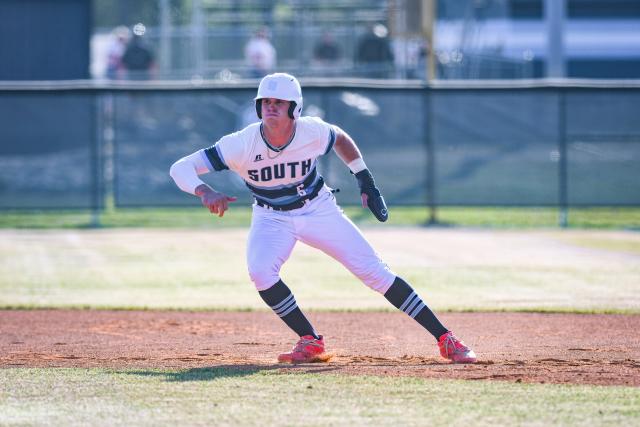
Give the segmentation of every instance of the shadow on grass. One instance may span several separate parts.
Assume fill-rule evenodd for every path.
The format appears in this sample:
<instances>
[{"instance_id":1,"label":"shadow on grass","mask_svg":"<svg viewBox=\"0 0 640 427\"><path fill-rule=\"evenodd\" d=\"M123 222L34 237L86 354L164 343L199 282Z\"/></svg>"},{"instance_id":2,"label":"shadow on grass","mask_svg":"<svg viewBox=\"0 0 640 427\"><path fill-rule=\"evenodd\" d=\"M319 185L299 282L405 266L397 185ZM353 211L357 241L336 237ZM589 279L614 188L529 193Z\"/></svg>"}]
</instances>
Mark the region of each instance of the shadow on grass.
<instances>
[{"instance_id":1,"label":"shadow on grass","mask_svg":"<svg viewBox=\"0 0 640 427\"><path fill-rule=\"evenodd\" d=\"M247 364L243 365L225 365L186 369L174 371L158 370L136 370L123 372L126 374L131 375L154 377L164 377L164 381L173 382L206 381L211 381L222 378L241 377L250 376L257 373L270 371L283 374L292 373L318 373L335 371L338 367L329 367L326 365L309 364L295 365L266 365Z\"/></svg>"}]
</instances>

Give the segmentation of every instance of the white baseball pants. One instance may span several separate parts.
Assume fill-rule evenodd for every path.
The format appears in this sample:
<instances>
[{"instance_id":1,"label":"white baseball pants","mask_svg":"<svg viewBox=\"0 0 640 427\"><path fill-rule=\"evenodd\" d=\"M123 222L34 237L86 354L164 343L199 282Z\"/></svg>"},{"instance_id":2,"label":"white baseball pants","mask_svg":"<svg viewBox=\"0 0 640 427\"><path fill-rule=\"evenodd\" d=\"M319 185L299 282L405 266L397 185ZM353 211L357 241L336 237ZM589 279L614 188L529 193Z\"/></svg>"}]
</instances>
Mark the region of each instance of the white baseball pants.
<instances>
[{"instance_id":1,"label":"white baseball pants","mask_svg":"<svg viewBox=\"0 0 640 427\"><path fill-rule=\"evenodd\" d=\"M282 266L288 259L297 241L321 250L340 262L366 285L376 291L384 294L394 282L396 276L382 260L356 226L344 214L336 203L334 195L325 186L316 197L301 208L289 211L279 211L254 205L251 228L248 238L247 251L247 263L250 277L259 292L272 287L280 278L279 273Z\"/></svg>"}]
</instances>

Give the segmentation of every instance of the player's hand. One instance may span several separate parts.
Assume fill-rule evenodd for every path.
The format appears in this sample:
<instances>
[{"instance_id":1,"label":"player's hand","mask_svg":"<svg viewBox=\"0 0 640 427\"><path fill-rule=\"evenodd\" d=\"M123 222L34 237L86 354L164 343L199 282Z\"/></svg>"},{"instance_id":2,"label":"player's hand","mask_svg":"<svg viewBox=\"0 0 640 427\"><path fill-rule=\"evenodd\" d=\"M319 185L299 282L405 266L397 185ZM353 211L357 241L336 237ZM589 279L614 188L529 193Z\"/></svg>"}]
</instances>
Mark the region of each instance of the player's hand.
<instances>
[{"instance_id":1,"label":"player's hand","mask_svg":"<svg viewBox=\"0 0 640 427\"><path fill-rule=\"evenodd\" d=\"M229 209L229 202L235 202L238 198L228 196L222 193L217 192L209 187L202 184L201 186L197 187L195 192L200 198L203 206L207 208L211 213L216 214L220 217L224 217L224 212Z\"/></svg>"},{"instance_id":2,"label":"player's hand","mask_svg":"<svg viewBox=\"0 0 640 427\"><path fill-rule=\"evenodd\" d=\"M366 193L362 193L361 196L361 202L362 208L368 208L368 197Z\"/></svg>"}]
</instances>

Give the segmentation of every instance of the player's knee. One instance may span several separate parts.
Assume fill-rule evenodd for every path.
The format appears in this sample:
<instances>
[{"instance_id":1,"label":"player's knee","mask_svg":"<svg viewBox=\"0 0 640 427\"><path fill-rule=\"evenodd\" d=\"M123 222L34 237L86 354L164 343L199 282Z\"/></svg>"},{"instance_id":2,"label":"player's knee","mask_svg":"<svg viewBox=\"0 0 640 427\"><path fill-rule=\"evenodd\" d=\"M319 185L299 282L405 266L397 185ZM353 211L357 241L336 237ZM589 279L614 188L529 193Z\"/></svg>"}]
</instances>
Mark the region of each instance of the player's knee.
<instances>
[{"instance_id":1,"label":"player's knee","mask_svg":"<svg viewBox=\"0 0 640 427\"><path fill-rule=\"evenodd\" d=\"M382 264L373 268L367 268L354 272L359 279L368 287L377 292L383 294L389 289L395 279L396 275L386 265Z\"/></svg>"},{"instance_id":2,"label":"player's knee","mask_svg":"<svg viewBox=\"0 0 640 427\"><path fill-rule=\"evenodd\" d=\"M252 266L249 266L249 275L257 290L262 291L267 289L280 280L279 273L279 269L267 266L256 265Z\"/></svg>"}]
</instances>

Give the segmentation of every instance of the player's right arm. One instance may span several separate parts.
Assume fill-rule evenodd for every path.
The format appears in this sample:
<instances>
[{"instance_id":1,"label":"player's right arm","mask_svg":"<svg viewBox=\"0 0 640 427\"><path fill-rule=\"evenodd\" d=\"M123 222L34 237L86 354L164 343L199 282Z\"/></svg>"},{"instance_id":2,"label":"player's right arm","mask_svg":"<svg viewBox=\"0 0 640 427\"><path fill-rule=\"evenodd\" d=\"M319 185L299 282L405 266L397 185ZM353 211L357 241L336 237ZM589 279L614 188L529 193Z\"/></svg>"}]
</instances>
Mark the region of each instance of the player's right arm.
<instances>
[{"instance_id":1,"label":"player's right arm","mask_svg":"<svg viewBox=\"0 0 640 427\"><path fill-rule=\"evenodd\" d=\"M230 197L222 193L216 191L200 179L199 175L204 174L209 172L209 168L204 159L204 154L203 149L177 160L170 168L170 175L176 184L181 190L194 195L200 198L203 205L212 213L217 214L222 217L229 206L229 202L237 201L237 197Z\"/></svg>"}]
</instances>

